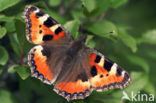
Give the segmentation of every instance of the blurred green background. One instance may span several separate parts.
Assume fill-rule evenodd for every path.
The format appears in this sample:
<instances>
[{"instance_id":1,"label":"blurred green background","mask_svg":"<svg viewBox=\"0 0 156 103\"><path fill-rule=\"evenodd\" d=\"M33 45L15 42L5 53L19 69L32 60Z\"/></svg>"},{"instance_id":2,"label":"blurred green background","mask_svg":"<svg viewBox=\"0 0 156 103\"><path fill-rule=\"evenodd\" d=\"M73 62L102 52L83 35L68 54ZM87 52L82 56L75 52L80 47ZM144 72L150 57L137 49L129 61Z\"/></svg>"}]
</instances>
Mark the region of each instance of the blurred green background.
<instances>
[{"instance_id":1,"label":"blurred green background","mask_svg":"<svg viewBox=\"0 0 156 103\"><path fill-rule=\"evenodd\" d=\"M156 27L156 0L0 0L0 103L68 103L65 99L58 95L53 91L53 85L51 86L44 84L39 80L30 77L30 72L29 68L27 64L27 55L29 51L33 46L26 40L25 33L25 25L24 20L21 16L24 10L24 7L29 4L34 5L38 7L50 15L66 28L70 31L75 39L84 34L88 34L86 45L97 50L102 53L107 57L114 61L127 70L130 74L132 79L132 83L124 90L128 95L131 100L131 93L133 92L138 95L146 94L149 98L151 94L156 95ZM70 103L152 103L156 102L156 100L152 101L146 101L146 98L143 98L143 101L122 100L123 90L116 89L103 92L98 92L94 91L90 96L83 100L75 100Z\"/></svg>"}]
</instances>

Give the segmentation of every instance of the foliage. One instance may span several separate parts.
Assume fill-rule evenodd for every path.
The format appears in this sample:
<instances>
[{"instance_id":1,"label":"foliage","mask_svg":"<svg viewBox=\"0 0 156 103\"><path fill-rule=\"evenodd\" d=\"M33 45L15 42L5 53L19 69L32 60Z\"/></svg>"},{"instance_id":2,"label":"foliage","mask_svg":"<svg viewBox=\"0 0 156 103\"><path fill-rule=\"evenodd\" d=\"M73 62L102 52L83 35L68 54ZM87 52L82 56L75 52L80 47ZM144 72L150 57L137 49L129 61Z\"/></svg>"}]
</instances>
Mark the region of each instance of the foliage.
<instances>
[{"instance_id":1,"label":"foliage","mask_svg":"<svg viewBox=\"0 0 156 103\"><path fill-rule=\"evenodd\" d=\"M0 0L0 100L4 103L49 103L53 102L58 103L66 103L67 101L52 91L52 87L42 83L38 80L30 77L30 72L29 68L27 64L27 55L29 51L33 46L33 45L27 42L25 35L25 25L24 20L21 16L24 10L24 7L29 4L37 6L50 15L67 28L75 39L79 37L84 34L88 34L86 45L90 47L98 50L106 56L116 62L123 67L130 73L132 78L132 82L125 90L129 96L132 90L136 93L139 91L143 92L150 94L152 93L156 95L156 82L155 75L156 71L155 67L156 57L156 15L154 15L156 8L153 2L156 2L153 0L145 0L141 1L131 0L75 0ZM105 92L98 92L94 91L91 96L83 100L77 100L71 102L73 103L92 103L96 102L101 103L121 103L122 94L122 90L112 90ZM129 103L129 101L125 101L123 102Z\"/></svg>"}]
</instances>

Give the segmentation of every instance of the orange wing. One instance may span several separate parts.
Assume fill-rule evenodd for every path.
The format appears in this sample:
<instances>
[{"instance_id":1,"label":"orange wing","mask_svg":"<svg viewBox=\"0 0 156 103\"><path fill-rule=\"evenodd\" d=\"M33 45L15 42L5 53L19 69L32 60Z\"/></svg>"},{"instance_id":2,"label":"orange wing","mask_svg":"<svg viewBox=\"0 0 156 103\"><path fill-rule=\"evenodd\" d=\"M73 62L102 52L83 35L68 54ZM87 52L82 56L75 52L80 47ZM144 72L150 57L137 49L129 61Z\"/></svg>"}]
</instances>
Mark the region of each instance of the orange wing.
<instances>
[{"instance_id":1,"label":"orange wing","mask_svg":"<svg viewBox=\"0 0 156 103\"><path fill-rule=\"evenodd\" d=\"M91 86L98 91L102 91L115 88L120 88L122 89L126 87L130 82L130 78L127 72L120 67L115 63L110 60L94 50L95 51L91 51L89 63L90 65L90 74L91 72L90 82Z\"/></svg>"},{"instance_id":2,"label":"orange wing","mask_svg":"<svg viewBox=\"0 0 156 103\"><path fill-rule=\"evenodd\" d=\"M28 5L27 7L26 5L25 11L23 17L25 19L26 23L26 34L27 38L31 43L38 44L42 44L47 41L54 40L52 41L60 40L64 40L64 39L66 40L71 38L71 37L67 31L51 17L47 14L46 14L38 8L34 6Z\"/></svg>"},{"instance_id":3,"label":"orange wing","mask_svg":"<svg viewBox=\"0 0 156 103\"><path fill-rule=\"evenodd\" d=\"M28 63L31 69L31 73L33 77L35 77L39 79L45 83L50 84L52 84L53 80L53 74L49 66L46 61L47 59L47 57L42 54L43 47L39 45L40 46L36 46L30 50L32 51L29 52L28 59Z\"/></svg>"},{"instance_id":4,"label":"orange wing","mask_svg":"<svg viewBox=\"0 0 156 103\"><path fill-rule=\"evenodd\" d=\"M77 59L79 58L75 58L75 59L71 61L74 61L70 63L69 67L67 66L64 68L62 68L62 72L59 75L58 79L56 80L56 84L54 88L54 91L58 93L60 95L67 99L69 101L75 99L82 99L88 96L89 96L92 91L91 86L90 88L90 83L88 78L88 74L86 73L84 68L87 68L87 66L85 66L85 60L82 60L81 63L77 62Z\"/></svg>"},{"instance_id":5,"label":"orange wing","mask_svg":"<svg viewBox=\"0 0 156 103\"><path fill-rule=\"evenodd\" d=\"M80 79L76 81L71 81L73 80L66 82L67 81L63 82L60 82L55 85L54 91L65 98L69 101L75 99L82 99L88 96L89 96L92 91L90 88L90 84L89 81L83 81Z\"/></svg>"}]
</instances>

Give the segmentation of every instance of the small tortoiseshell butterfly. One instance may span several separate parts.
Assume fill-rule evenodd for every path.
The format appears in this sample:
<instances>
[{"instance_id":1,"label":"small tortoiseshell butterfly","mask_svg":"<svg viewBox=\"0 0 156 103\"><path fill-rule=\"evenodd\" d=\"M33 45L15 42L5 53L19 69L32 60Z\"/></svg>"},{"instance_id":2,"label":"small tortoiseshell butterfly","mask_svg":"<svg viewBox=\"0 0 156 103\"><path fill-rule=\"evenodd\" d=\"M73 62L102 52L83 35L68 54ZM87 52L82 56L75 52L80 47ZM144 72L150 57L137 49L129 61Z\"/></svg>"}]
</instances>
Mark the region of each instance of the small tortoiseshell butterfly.
<instances>
[{"instance_id":1,"label":"small tortoiseshell butterfly","mask_svg":"<svg viewBox=\"0 0 156 103\"><path fill-rule=\"evenodd\" d=\"M86 47L84 43L85 43L87 36L85 35L75 40L74 39L67 30L51 17L47 14L46 14L38 8L34 6L28 5L30 6L26 6L23 16L26 22L26 36L28 40L32 43L37 45L30 50L28 57L28 63L30 67L31 71L32 77L35 77L39 79L43 82L51 85L52 83L56 82L54 87L54 91L65 98L69 101L75 99L82 99L90 95L93 90L104 91L109 89L118 88L122 89L126 87L130 82L130 77L128 73L115 63L110 60L100 53L93 49Z\"/></svg>"}]
</instances>

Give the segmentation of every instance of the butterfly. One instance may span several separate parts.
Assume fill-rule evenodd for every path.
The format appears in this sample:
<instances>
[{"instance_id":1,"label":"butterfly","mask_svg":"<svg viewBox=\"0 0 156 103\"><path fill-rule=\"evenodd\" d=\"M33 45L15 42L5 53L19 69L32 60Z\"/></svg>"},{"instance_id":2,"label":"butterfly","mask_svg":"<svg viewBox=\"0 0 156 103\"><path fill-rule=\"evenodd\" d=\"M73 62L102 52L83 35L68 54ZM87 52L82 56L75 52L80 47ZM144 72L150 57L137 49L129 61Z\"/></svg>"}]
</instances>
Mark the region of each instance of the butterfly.
<instances>
[{"instance_id":1,"label":"butterfly","mask_svg":"<svg viewBox=\"0 0 156 103\"><path fill-rule=\"evenodd\" d=\"M37 7L31 5L27 5L25 9L23 16L26 22L26 36L28 41L32 43L38 45L31 49L28 55L28 63L30 67L31 71L31 76L40 79L42 82L50 85L55 82L54 91L65 98L69 101L75 99L82 99L90 95L93 90L99 91L103 91L115 88L123 89L129 84L131 80L129 74L114 62L95 50L85 46L85 42L87 37L88 36L84 35L76 40L72 37L69 31L68 31L60 24L47 14L42 11Z\"/></svg>"}]
</instances>

